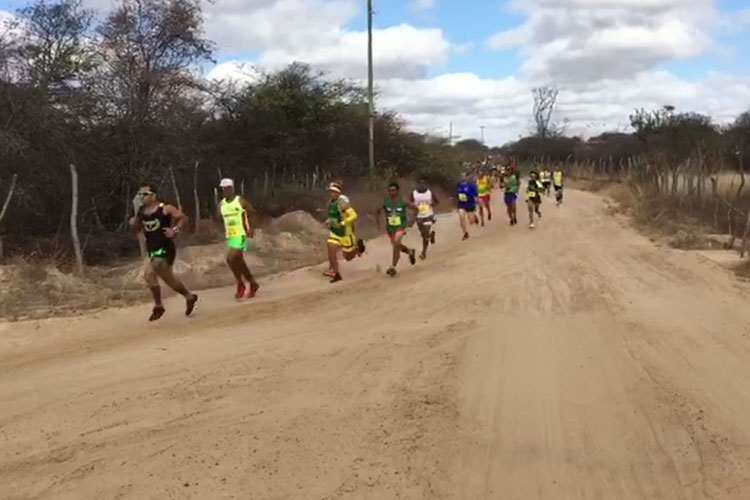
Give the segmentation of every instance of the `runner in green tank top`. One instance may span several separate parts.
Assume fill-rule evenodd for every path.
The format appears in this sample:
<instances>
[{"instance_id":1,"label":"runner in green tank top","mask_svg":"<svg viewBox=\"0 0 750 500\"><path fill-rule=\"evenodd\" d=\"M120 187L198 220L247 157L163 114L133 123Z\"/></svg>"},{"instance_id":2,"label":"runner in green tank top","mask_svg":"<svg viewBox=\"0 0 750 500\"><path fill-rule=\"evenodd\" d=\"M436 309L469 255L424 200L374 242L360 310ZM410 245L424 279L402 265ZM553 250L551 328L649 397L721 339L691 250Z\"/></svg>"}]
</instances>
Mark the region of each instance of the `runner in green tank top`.
<instances>
[{"instance_id":1,"label":"runner in green tank top","mask_svg":"<svg viewBox=\"0 0 750 500\"><path fill-rule=\"evenodd\" d=\"M393 249L392 266L388 269L387 274L391 276L395 276L401 252L407 254L412 265L416 264L416 251L403 244L403 239L406 233L406 229L408 221L408 217L407 208L417 213L417 208L413 203L404 200L400 193L400 188L397 182L392 182L388 188L388 192L383 204L378 210L376 216L376 221L378 228L380 228L381 218L381 214L385 213L386 229Z\"/></svg>"},{"instance_id":2,"label":"runner in green tank top","mask_svg":"<svg viewBox=\"0 0 750 500\"><path fill-rule=\"evenodd\" d=\"M218 211L223 221L225 229L228 249L226 261L236 280L236 299L244 298L248 289L244 280L249 284L248 298L254 298L260 287L251 272L244 258L244 252L248 250L249 243L253 233L248 221L248 213L255 213L254 207L246 200L235 193L233 180L226 178L221 180L220 185L222 190L223 198L219 205Z\"/></svg>"}]
</instances>

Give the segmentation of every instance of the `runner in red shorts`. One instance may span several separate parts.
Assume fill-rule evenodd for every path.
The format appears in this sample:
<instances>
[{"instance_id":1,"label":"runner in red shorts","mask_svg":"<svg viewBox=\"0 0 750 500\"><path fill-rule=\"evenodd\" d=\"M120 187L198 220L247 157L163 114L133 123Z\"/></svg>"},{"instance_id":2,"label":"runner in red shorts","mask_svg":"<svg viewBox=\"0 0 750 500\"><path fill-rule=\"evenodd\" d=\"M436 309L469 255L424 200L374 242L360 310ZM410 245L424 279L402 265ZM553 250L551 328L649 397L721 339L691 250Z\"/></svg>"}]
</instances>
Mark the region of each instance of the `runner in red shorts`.
<instances>
[{"instance_id":1,"label":"runner in red shorts","mask_svg":"<svg viewBox=\"0 0 750 500\"><path fill-rule=\"evenodd\" d=\"M492 220L492 214L490 205L491 201L492 180L486 169L481 170L477 179L477 183L479 203L479 210L482 227L485 225L485 210L487 213L487 221Z\"/></svg>"},{"instance_id":2,"label":"runner in red shorts","mask_svg":"<svg viewBox=\"0 0 750 500\"><path fill-rule=\"evenodd\" d=\"M386 273L390 276L395 276L397 272L396 270L400 257L401 252L407 254L412 265L416 264L416 251L403 244L403 238L406 233L406 229L408 220L407 215L407 208L417 212L416 206L412 203L404 200L400 193L400 188L397 182L392 182L388 188L388 192L383 204L378 210L376 217L376 222L379 229L380 227L381 213L385 212L386 227L393 249L392 265Z\"/></svg>"}]
</instances>

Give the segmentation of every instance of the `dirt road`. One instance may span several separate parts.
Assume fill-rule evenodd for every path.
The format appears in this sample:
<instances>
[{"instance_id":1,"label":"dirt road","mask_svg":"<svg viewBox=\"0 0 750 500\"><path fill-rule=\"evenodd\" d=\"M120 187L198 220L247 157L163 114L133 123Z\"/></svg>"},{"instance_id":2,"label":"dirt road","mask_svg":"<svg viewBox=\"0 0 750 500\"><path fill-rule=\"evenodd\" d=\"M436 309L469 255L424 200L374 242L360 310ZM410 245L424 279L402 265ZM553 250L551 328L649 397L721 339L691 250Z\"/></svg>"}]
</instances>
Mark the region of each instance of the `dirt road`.
<instances>
[{"instance_id":1,"label":"dirt road","mask_svg":"<svg viewBox=\"0 0 750 500\"><path fill-rule=\"evenodd\" d=\"M235 303L226 288L205 293L195 318L182 318L180 301L172 300L160 325L144 323L148 308L110 311L76 319L0 325L0 499L108 500L187 499L459 499L750 499L750 316L747 287L699 256L654 246L605 212L603 198L571 190L562 209L547 205L539 228L508 227L499 213L492 224L462 244L453 218L438 223L438 245L428 260L390 280L373 268L387 265L387 241L375 241L368 255L344 267L345 283L330 287L316 270L300 270L266 283L256 303Z\"/></svg>"}]
</instances>

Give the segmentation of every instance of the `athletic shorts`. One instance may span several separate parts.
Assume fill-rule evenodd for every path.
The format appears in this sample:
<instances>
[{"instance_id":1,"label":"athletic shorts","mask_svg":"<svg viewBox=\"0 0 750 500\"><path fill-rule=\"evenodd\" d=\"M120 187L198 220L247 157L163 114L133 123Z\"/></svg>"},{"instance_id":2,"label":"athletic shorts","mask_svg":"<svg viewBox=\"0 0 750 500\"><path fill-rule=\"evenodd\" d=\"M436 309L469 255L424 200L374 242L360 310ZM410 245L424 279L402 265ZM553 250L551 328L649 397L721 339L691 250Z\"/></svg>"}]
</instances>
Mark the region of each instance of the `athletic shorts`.
<instances>
[{"instance_id":1,"label":"athletic shorts","mask_svg":"<svg viewBox=\"0 0 750 500\"><path fill-rule=\"evenodd\" d=\"M512 205L516 203L517 201L517 193L506 192L505 194L504 192L504 201L506 205Z\"/></svg>"},{"instance_id":2,"label":"athletic shorts","mask_svg":"<svg viewBox=\"0 0 750 500\"><path fill-rule=\"evenodd\" d=\"M475 205L473 206L469 206L459 207L458 210L459 214L463 213L467 213L472 214L476 211L476 207Z\"/></svg>"},{"instance_id":3,"label":"athletic shorts","mask_svg":"<svg viewBox=\"0 0 750 500\"><path fill-rule=\"evenodd\" d=\"M489 194L485 194L487 195L480 195L479 198L480 202L485 204L489 205L491 200L491 195Z\"/></svg>"},{"instance_id":4,"label":"athletic shorts","mask_svg":"<svg viewBox=\"0 0 750 500\"><path fill-rule=\"evenodd\" d=\"M156 259L162 259L166 260L169 266L173 265L176 259L176 248L172 245L157 249L149 252L150 260L153 261Z\"/></svg>"},{"instance_id":5,"label":"athletic shorts","mask_svg":"<svg viewBox=\"0 0 750 500\"><path fill-rule=\"evenodd\" d=\"M227 246L229 250L236 250L247 251L249 247L249 241L246 235L239 236L227 237Z\"/></svg>"},{"instance_id":6,"label":"athletic shorts","mask_svg":"<svg viewBox=\"0 0 750 500\"><path fill-rule=\"evenodd\" d=\"M341 247L344 252L350 252L356 250L356 240L354 234L349 235L339 236L330 231L327 242Z\"/></svg>"},{"instance_id":7,"label":"athletic shorts","mask_svg":"<svg viewBox=\"0 0 750 500\"><path fill-rule=\"evenodd\" d=\"M546 188L547 188L551 185L551 181L542 181L542 185Z\"/></svg>"},{"instance_id":8,"label":"athletic shorts","mask_svg":"<svg viewBox=\"0 0 750 500\"><path fill-rule=\"evenodd\" d=\"M555 191L559 191L563 189L563 186L559 186L555 185L554 188Z\"/></svg>"},{"instance_id":9,"label":"athletic shorts","mask_svg":"<svg viewBox=\"0 0 750 500\"><path fill-rule=\"evenodd\" d=\"M406 230L402 228L397 228L399 229L391 230L387 230L387 233L390 239L392 240L396 238L405 234Z\"/></svg>"},{"instance_id":10,"label":"athletic shorts","mask_svg":"<svg viewBox=\"0 0 750 500\"><path fill-rule=\"evenodd\" d=\"M433 216L423 217L418 217L417 220L417 224L419 229L422 230L426 228L430 228L436 221L434 214Z\"/></svg>"},{"instance_id":11,"label":"athletic shorts","mask_svg":"<svg viewBox=\"0 0 750 500\"><path fill-rule=\"evenodd\" d=\"M543 202L542 201L541 197L536 197L532 198L528 198L526 201L535 205L539 205Z\"/></svg>"}]
</instances>

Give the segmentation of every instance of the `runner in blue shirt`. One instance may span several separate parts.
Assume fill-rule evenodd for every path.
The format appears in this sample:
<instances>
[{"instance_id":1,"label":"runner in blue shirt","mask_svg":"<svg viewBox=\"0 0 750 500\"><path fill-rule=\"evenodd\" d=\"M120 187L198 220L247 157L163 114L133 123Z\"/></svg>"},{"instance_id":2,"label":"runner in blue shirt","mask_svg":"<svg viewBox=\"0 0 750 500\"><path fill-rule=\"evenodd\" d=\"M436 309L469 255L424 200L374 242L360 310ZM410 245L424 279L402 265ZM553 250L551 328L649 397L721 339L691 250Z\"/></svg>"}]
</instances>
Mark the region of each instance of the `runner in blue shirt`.
<instances>
[{"instance_id":1,"label":"runner in blue shirt","mask_svg":"<svg viewBox=\"0 0 750 500\"><path fill-rule=\"evenodd\" d=\"M457 206L461 228L464 234L462 239L465 240L469 238L468 228L468 224L473 223L476 217L475 213L477 204L478 195L478 191L476 183L469 179L467 173L463 173L460 181L457 186Z\"/></svg>"}]
</instances>

